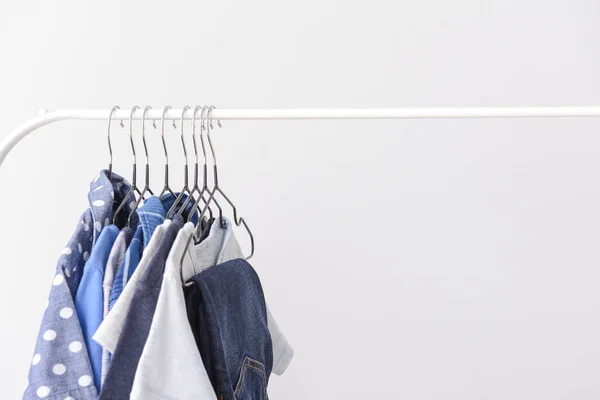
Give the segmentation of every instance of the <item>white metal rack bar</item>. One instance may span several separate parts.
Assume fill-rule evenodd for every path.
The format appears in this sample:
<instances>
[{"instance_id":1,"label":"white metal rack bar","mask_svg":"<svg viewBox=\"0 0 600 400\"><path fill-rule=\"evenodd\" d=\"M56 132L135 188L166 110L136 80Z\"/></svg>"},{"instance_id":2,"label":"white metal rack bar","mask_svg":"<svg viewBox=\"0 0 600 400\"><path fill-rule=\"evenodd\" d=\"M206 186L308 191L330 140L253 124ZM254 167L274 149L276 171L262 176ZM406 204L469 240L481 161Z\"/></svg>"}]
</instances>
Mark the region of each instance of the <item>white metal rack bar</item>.
<instances>
[{"instance_id":1,"label":"white metal rack bar","mask_svg":"<svg viewBox=\"0 0 600 400\"><path fill-rule=\"evenodd\" d=\"M213 119L230 120L291 120L314 119L435 119L458 118L541 118L564 117L600 117L600 106L578 106L576 107L472 107L450 108L393 108L371 109L215 109L211 115ZM68 120L107 120L110 110L66 110L51 112L42 111L37 117L26 122L12 131L0 145L0 165L14 146L24 137L38 128L57 121ZM130 109L121 109L114 112L112 120L124 120L129 119ZM162 116L162 108L156 108L148 111L146 118L150 120L159 120ZM181 109L171 109L165 114L165 120L181 119ZM134 119L142 119L142 109L134 114ZM193 109L186 113L185 119L192 119Z\"/></svg>"}]
</instances>

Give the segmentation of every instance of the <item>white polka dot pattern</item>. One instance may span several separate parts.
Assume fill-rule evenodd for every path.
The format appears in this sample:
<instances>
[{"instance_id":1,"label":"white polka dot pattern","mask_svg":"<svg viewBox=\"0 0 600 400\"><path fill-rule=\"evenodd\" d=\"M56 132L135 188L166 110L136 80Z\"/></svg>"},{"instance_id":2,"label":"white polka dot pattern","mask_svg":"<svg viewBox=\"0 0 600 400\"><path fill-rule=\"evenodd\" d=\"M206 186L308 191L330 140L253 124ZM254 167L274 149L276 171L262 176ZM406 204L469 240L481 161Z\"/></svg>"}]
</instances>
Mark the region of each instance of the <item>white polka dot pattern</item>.
<instances>
[{"instance_id":1,"label":"white polka dot pattern","mask_svg":"<svg viewBox=\"0 0 600 400\"><path fill-rule=\"evenodd\" d=\"M72 317L73 313L73 309L69 307L65 307L61 309L59 313L60 317L64 319L68 319L68 318Z\"/></svg>"},{"instance_id":2,"label":"white polka dot pattern","mask_svg":"<svg viewBox=\"0 0 600 400\"><path fill-rule=\"evenodd\" d=\"M66 368L64 364L55 364L52 370L54 374L58 375L62 375L66 372Z\"/></svg>"},{"instance_id":3,"label":"white polka dot pattern","mask_svg":"<svg viewBox=\"0 0 600 400\"><path fill-rule=\"evenodd\" d=\"M32 365L34 366L38 364L40 362L41 358L40 354L35 354L32 360Z\"/></svg>"},{"instance_id":4,"label":"white polka dot pattern","mask_svg":"<svg viewBox=\"0 0 600 400\"><path fill-rule=\"evenodd\" d=\"M45 398L49 395L51 390L50 389L48 386L41 386L37 389L36 393L39 398Z\"/></svg>"},{"instance_id":5,"label":"white polka dot pattern","mask_svg":"<svg viewBox=\"0 0 600 400\"><path fill-rule=\"evenodd\" d=\"M57 274L54 279L53 281L53 285L56 286L57 286L63 283L64 281L64 276L61 274Z\"/></svg>"},{"instance_id":6,"label":"white polka dot pattern","mask_svg":"<svg viewBox=\"0 0 600 400\"><path fill-rule=\"evenodd\" d=\"M57 335L56 332L56 331L50 329L50 330L45 331L43 335L44 340L49 341L51 341L55 339Z\"/></svg>"},{"instance_id":7,"label":"white polka dot pattern","mask_svg":"<svg viewBox=\"0 0 600 400\"><path fill-rule=\"evenodd\" d=\"M69 350L74 353L77 353L82 350L83 344L82 346L82 342L78 341L74 341L69 344Z\"/></svg>"},{"instance_id":8,"label":"white polka dot pattern","mask_svg":"<svg viewBox=\"0 0 600 400\"><path fill-rule=\"evenodd\" d=\"M92 381L92 380L91 376L87 375L84 375L79 378L78 383L81 387L86 387L90 385Z\"/></svg>"}]
</instances>

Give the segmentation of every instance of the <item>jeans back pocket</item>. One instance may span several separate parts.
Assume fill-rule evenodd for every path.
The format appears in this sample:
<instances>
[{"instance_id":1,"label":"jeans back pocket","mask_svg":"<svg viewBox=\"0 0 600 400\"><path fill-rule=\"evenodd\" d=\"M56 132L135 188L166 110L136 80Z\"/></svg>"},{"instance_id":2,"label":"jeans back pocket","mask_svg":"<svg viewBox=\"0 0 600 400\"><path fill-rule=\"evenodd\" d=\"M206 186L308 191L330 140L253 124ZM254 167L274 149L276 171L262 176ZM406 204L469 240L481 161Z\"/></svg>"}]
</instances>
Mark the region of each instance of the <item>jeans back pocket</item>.
<instances>
[{"instance_id":1,"label":"jeans back pocket","mask_svg":"<svg viewBox=\"0 0 600 400\"><path fill-rule=\"evenodd\" d=\"M237 400L267 400L267 381L265 368L264 364L247 356L245 356L241 367L238 381L235 390L235 395Z\"/></svg>"}]
</instances>

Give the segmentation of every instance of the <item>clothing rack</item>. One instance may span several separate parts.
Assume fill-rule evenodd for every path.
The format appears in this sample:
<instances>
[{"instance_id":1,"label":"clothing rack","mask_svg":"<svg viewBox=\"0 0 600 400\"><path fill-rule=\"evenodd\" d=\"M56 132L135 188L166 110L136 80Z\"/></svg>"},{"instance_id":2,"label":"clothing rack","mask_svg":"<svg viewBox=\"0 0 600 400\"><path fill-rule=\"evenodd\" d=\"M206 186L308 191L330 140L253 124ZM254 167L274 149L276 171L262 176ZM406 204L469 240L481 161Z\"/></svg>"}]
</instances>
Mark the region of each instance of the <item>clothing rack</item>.
<instances>
[{"instance_id":1,"label":"clothing rack","mask_svg":"<svg viewBox=\"0 0 600 400\"><path fill-rule=\"evenodd\" d=\"M211 114L211 118L217 120L280 120L325 119L436 119L459 118L538 118L561 117L600 117L600 106L577 106L575 107L471 107L449 108L391 108L369 109L215 109ZM23 138L36 129L54 122L65 120L107 120L112 110L66 110L50 112L41 109L37 117L26 122L13 130L0 145L0 166L12 148ZM118 109L112 115L112 120L126 120L130 118L130 109ZM163 108L157 108L147 111L146 120L161 120L163 112ZM182 109L170 109L166 113L164 118L168 120L181 120ZM133 119L138 120L142 118L143 110L134 112ZM193 110L188 110L183 119L192 119Z\"/></svg>"}]
</instances>

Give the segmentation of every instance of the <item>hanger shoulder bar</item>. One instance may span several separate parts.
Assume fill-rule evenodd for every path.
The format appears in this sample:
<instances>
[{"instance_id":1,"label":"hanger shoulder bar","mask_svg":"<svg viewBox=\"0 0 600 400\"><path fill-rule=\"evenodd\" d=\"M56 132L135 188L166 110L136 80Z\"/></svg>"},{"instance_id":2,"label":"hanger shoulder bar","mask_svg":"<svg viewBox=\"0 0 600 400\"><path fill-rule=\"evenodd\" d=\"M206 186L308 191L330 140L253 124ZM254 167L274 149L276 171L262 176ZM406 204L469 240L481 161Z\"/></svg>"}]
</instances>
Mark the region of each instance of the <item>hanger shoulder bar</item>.
<instances>
[{"instance_id":1,"label":"hanger shoulder bar","mask_svg":"<svg viewBox=\"0 0 600 400\"><path fill-rule=\"evenodd\" d=\"M215 109L212 113L212 118L222 120L276 120L280 119L291 120L314 119L434 119L457 118L538 118L561 117L600 117L600 106L582 106L580 107L468 107L450 108L446 107L434 108L392 108L370 109ZM39 116L28 121L13 130L0 145L0 165L14 146L23 138L38 128L57 121L68 120L107 120L110 110L66 110L51 112L41 112ZM119 109L113 113L113 120L124 120L129 119L130 109ZM147 111L146 120L160 120L162 116L162 109L155 109ZM182 109L170 109L164 117L169 120L177 120L181 118ZM134 112L133 119L141 119L143 110ZM191 119L193 115L193 109L186 113L185 119Z\"/></svg>"}]
</instances>

